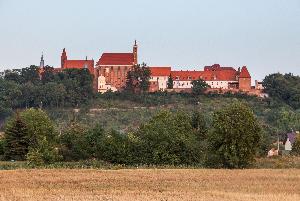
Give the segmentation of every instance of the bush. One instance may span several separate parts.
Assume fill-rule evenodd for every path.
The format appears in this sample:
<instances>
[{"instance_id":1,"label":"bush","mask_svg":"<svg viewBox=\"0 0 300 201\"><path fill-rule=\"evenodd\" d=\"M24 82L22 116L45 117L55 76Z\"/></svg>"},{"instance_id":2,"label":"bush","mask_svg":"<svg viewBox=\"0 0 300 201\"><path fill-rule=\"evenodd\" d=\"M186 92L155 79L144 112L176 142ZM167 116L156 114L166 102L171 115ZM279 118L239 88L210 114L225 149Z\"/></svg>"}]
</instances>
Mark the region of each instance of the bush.
<instances>
[{"instance_id":1,"label":"bush","mask_svg":"<svg viewBox=\"0 0 300 201\"><path fill-rule=\"evenodd\" d=\"M0 138L0 161L3 160L4 154L5 141L4 140Z\"/></svg>"},{"instance_id":2,"label":"bush","mask_svg":"<svg viewBox=\"0 0 300 201\"><path fill-rule=\"evenodd\" d=\"M28 109L16 115L7 123L5 133L5 156L7 159L22 160L27 159L32 164L48 164L58 160L59 157L56 150L57 140L57 136L54 130L54 126L52 122L44 111L37 109Z\"/></svg>"},{"instance_id":3,"label":"bush","mask_svg":"<svg viewBox=\"0 0 300 201\"><path fill-rule=\"evenodd\" d=\"M86 134L87 130L81 125L77 123L73 122L69 127L67 130L63 131L62 136L61 134L60 141L61 147L60 151L64 159L64 160L68 161L77 160L84 160L89 158L90 156L90 148L91 148L88 143L86 138Z\"/></svg>"},{"instance_id":4,"label":"bush","mask_svg":"<svg viewBox=\"0 0 300 201\"><path fill-rule=\"evenodd\" d=\"M134 159L132 153L133 155L132 148L133 144L131 143L129 138L126 134L122 134L114 130L110 132L106 133L103 137L98 143L96 147L96 155L97 159L103 160L111 163L124 164L132 164Z\"/></svg>"},{"instance_id":5,"label":"bush","mask_svg":"<svg viewBox=\"0 0 300 201\"><path fill-rule=\"evenodd\" d=\"M185 164L187 165L200 163L201 159L201 149L199 141L197 140L197 136L193 129L191 125L191 120L190 116L180 112L175 114L167 111L162 111L154 117L147 123L141 126L137 132L137 136L140 142L139 147L140 153L138 153L138 156L140 163L152 165L174 165Z\"/></svg>"},{"instance_id":6,"label":"bush","mask_svg":"<svg viewBox=\"0 0 300 201\"><path fill-rule=\"evenodd\" d=\"M244 104L239 102L236 102L229 106L214 113L214 117L212 127L213 127L208 139L209 143L209 152L207 164L212 167L231 168L243 168L249 166L257 152L258 147L260 143L261 135L261 128L256 118L250 108Z\"/></svg>"},{"instance_id":7,"label":"bush","mask_svg":"<svg viewBox=\"0 0 300 201\"><path fill-rule=\"evenodd\" d=\"M300 156L300 135L299 133L296 137L296 139L292 147L292 152L291 152L293 155Z\"/></svg>"},{"instance_id":8,"label":"bush","mask_svg":"<svg viewBox=\"0 0 300 201\"><path fill-rule=\"evenodd\" d=\"M57 149L53 149L49 144L45 137L44 139L40 141L40 143L39 147L35 148L30 148L26 158L27 161L30 166L40 166L44 165L51 164L60 160L61 158L58 153Z\"/></svg>"}]
</instances>

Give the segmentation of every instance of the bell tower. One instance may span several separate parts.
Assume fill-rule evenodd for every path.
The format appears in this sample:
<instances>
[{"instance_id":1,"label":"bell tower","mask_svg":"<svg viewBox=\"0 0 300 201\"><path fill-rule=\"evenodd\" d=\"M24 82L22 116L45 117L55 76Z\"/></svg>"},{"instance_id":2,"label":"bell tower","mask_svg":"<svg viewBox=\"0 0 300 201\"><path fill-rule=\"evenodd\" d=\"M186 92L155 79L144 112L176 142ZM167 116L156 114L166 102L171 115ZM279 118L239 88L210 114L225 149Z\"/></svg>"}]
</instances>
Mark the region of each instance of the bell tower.
<instances>
[{"instance_id":1,"label":"bell tower","mask_svg":"<svg viewBox=\"0 0 300 201\"><path fill-rule=\"evenodd\" d=\"M133 47L134 64L135 65L139 64L138 63L138 47L136 39Z\"/></svg>"},{"instance_id":2,"label":"bell tower","mask_svg":"<svg viewBox=\"0 0 300 201\"><path fill-rule=\"evenodd\" d=\"M64 68L65 61L67 60L67 55L64 47L61 57L61 68Z\"/></svg>"},{"instance_id":3,"label":"bell tower","mask_svg":"<svg viewBox=\"0 0 300 201\"><path fill-rule=\"evenodd\" d=\"M42 54L40 63L40 67L41 69L44 68L44 57L42 52Z\"/></svg>"}]
</instances>

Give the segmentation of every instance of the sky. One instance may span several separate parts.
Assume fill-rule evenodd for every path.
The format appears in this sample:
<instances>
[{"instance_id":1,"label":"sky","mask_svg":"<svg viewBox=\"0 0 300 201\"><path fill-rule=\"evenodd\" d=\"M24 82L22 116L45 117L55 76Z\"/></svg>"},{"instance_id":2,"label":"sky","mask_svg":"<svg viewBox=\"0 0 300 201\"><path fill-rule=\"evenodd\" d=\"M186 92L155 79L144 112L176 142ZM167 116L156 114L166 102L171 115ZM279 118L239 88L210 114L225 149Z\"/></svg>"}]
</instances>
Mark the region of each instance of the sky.
<instances>
[{"instance_id":1,"label":"sky","mask_svg":"<svg viewBox=\"0 0 300 201\"><path fill-rule=\"evenodd\" d=\"M254 79L262 80L267 74L279 72L300 75L300 0L253 0L249 1L235 0L81 0L0 0L0 71L10 68L21 68L33 64L38 65L42 52L44 52L45 64L59 68L61 51L66 48L69 59L83 59L87 56L97 61L103 52L130 52L135 38L138 42L139 48L139 63L145 62L150 66L170 66L177 70L202 70L204 66L217 63L223 66L229 66L238 67L246 65Z\"/></svg>"}]
</instances>

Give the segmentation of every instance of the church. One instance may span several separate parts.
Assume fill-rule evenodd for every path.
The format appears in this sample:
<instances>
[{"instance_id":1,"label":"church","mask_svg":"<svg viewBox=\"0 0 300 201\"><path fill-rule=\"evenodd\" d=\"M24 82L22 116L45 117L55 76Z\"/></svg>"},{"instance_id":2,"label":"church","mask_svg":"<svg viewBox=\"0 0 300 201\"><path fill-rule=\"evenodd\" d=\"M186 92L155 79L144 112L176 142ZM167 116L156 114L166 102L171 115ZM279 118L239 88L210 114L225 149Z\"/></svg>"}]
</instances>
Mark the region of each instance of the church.
<instances>
[{"instance_id":1,"label":"church","mask_svg":"<svg viewBox=\"0 0 300 201\"><path fill-rule=\"evenodd\" d=\"M132 52L126 53L103 53L100 58L95 67L95 79L97 79L97 86L98 92L103 93L109 90L116 91L121 90L125 86L126 82L127 73L133 68L133 66L138 64L138 49L137 42L135 41Z\"/></svg>"}]
</instances>

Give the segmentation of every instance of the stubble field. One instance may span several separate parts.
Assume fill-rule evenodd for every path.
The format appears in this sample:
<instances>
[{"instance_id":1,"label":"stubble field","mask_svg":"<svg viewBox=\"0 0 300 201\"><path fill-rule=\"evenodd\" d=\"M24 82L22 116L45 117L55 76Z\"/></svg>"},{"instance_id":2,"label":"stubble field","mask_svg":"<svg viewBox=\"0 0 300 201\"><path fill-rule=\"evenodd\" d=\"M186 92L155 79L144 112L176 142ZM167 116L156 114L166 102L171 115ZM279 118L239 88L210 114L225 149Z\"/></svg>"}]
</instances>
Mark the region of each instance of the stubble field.
<instances>
[{"instance_id":1,"label":"stubble field","mask_svg":"<svg viewBox=\"0 0 300 201\"><path fill-rule=\"evenodd\" d=\"M166 201L181 200L230 201L234 200L247 201L255 201L259 200L264 201L295 201L300 200L300 170L287 169L285 170L229 170L173 169L152 169L106 170L77 170L57 169L55 170L22 170L0 171L0 200L26 200L30 201L51 200L103 200L107 201L112 200L129 201L141 200L145 201L152 200L162 200Z\"/></svg>"}]
</instances>

